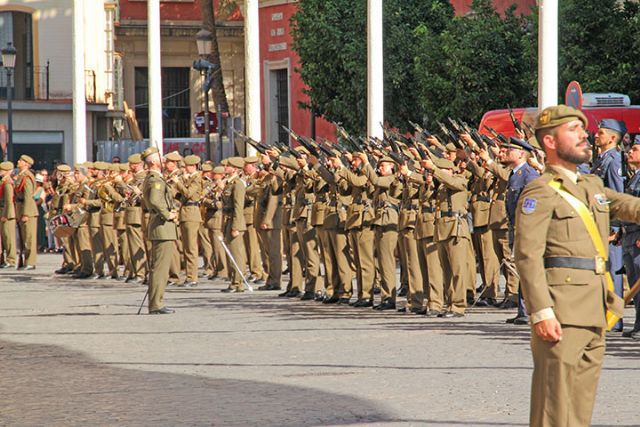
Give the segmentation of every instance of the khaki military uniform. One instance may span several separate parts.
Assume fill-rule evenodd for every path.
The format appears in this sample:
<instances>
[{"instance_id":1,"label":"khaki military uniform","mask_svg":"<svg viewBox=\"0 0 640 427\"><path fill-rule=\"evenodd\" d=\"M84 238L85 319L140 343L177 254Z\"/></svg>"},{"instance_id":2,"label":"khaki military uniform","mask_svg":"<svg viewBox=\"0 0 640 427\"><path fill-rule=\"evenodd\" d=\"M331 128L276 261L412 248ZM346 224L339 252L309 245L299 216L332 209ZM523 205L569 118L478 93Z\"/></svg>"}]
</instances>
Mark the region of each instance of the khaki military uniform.
<instances>
[{"instance_id":1,"label":"khaki military uniform","mask_svg":"<svg viewBox=\"0 0 640 427\"><path fill-rule=\"evenodd\" d=\"M220 190L217 190L213 192L209 191L203 202L205 209L205 224L209 234L212 245L213 253L212 257L213 265L213 269L211 277L228 278L229 276L227 264L227 257L219 238L224 238L223 231L223 207Z\"/></svg>"},{"instance_id":2,"label":"khaki military uniform","mask_svg":"<svg viewBox=\"0 0 640 427\"><path fill-rule=\"evenodd\" d=\"M121 203L124 199L115 189L111 183L105 180L100 186L97 192L102 203L102 207L100 213L100 226L102 237L104 256L107 265L109 277L118 278L118 242L114 219L114 212L116 204Z\"/></svg>"},{"instance_id":3,"label":"khaki military uniform","mask_svg":"<svg viewBox=\"0 0 640 427\"><path fill-rule=\"evenodd\" d=\"M14 203L14 184L10 176L6 175L0 183L0 217L4 219L0 224L0 239L2 243L2 248L5 257L4 259L5 265L15 267L17 254L16 247L16 211Z\"/></svg>"},{"instance_id":4,"label":"khaki military uniform","mask_svg":"<svg viewBox=\"0 0 640 427\"><path fill-rule=\"evenodd\" d=\"M244 213L247 230L244 235L245 245L247 252L248 267L251 274L256 280L262 280L266 281L267 275L263 267L262 257L258 238L258 234L254 225L254 215L256 208L256 192L248 190L256 185L256 177L247 177L247 190L245 194L245 202Z\"/></svg>"},{"instance_id":5,"label":"khaki military uniform","mask_svg":"<svg viewBox=\"0 0 640 427\"><path fill-rule=\"evenodd\" d=\"M552 180L558 180L566 191L586 205L595 222L605 246L609 235L610 218L640 223L640 199L605 188L601 180L594 175L579 176L575 183L568 171L549 165L541 177L527 185L519 199L516 220L514 253L526 306L533 323L555 316L562 326L562 340L555 343L544 341L533 331L531 341L534 362L530 424L536 426L590 426L599 375L605 351L606 308L621 316L623 309L622 301L607 286L603 270L595 268L597 251L578 212L548 184ZM571 266L581 259L584 265L578 269Z\"/></svg>"},{"instance_id":6,"label":"khaki military uniform","mask_svg":"<svg viewBox=\"0 0 640 427\"><path fill-rule=\"evenodd\" d=\"M236 176L228 182L223 193L223 211L225 216L224 231L226 241L233 260L229 260L228 265L232 271L230 275L231 281L230 288L239 291L243 291L242 275L245 273L238 271L238 268L242 269L246 264L246 251L244 245L243 235L246 230L246 226L244 218L244 209L246 184L240 177ZM238 232L237 236L232 236L232 231Z\"/></svg>"},{"instance_id":7,"label":"khaki military uniform","mask_svg":"<svg viewBox=\"0 0 640 427\"><path fill-rule=\"evenodd\" d=\"M37 219L39 215L34 197L35 187L35 179L31 171L27 169L20 172L15 179L15 194L16 214L19 224L24 252L25 257L24 262L25 266L35 266L37 258ZM21 221L23 217L26 217L26 222Z\"/></svg>"},{"instance_id":8,"label":"khaki military uniform","mask_svg":"<svg viewBox=\"0 0 640 427\"><path fill-rule=\"evenodd\" d=\"M126 232L130 258L131 268L131 276L140 279L144 279L147 274L147 250L144 237L143 218L143 203L142 198L133 194L127 194L130 201L125 209L125 214ZM143 170L136 173L129 184L132 188L137 188L141 193L146 173L147 172Z\"/></svg>"},{"instance_id":9,"label":"khaki military uniform","mask_svg":"<svg viewBox=\"0 0 640 427\"><path fill-rule=\"evenodd\" d=\"M147 235L152 244L152 250L151 265L149 277L149 313L164 308L164 292L168 281L170 264L170 260L175 250L174 242L177 238L177 226L174 221L169 221L170 210L173 203L173 195L158 171L150 170L145 179L143 189L143 195L150 213Z\"/></svg>"},{"instance_id":10,"label":"khaki military uniform","mask_svg":"<svg viewBox=\"0 0 640 427\"><path fill-rule=\"evenodd\" d=\"M180 281L180 275L183 265L183 248L181 234L181 227L177 228L178 237L174 242L176 248L172 255L170 264L169 277L172 282L176 283ZM173 204L173 208L179 209L180 205L176 198L177 193L176 186L178 180L181 172L177 169L171 173L166 175L166 181L171 193L174 197Z\"/></svg>"},{"instance_id":11,"label":"khaki military uniform","mask_svg":"<svg viewBox=\"0 0 640 427\"><path fill-rule=\"evenodd\" d=\"M92 243L89 224L91 214L85 213L83 219L78 228L74 231L72 241L79 260L79 273L85 276L92 274L94 270L94 264L92 254ZM91 193L91 189L88 185L88 180L85 179L83 182L76 184L72 191L70 203L76 207L70 215L78 215L81 209L86 212L88 208L81 207L79 204L81 199L88 199Z\"/></svg>"},{"instance_id":12,"label":"khaki military uniform","mask_svg":"<svg viewBox=\"0 0 640 427\"><path fill-rule=\"evenodd\" d=\"M89 186L91 190L88 195L85 205L89 214L89 223L88 221L91 244L91 252L92 256L94 273L99 276L104 276L104 264L105 260L104 255L104 247L103 236L101 232L100 221L100 215L102 204L98 196L98 192L99 186L103 184L103 180L94 180Z\"/></svg>"},{"instance_id":13,"label":"khaki military uniform","mask_svg":"<svg viewBox=\"0 0 640 427\"><path fill-rule=\"evenodd\" d=\"M283 191L282 180L275 176L268 175L260 185L261 190L259 194L256 198L257 204L254 219L254 223L257 227L259 238L266 257L266 261L268 277L266 285L268 285L273 289L280 289L282 277L282 235L283 213Z\"/></svg>"},{"instance_id":14,"label":"khaki military uniform","mask_svg":"<svg viewBox=\"0 0 640 427\"><path fill-rule=\"evenodd\" d=\"M202 221L199 205L203 190L203 183L200 174L196 172L192 175L183 175L175 186L181 206L179 216L182 245L184 254L186 271L186 282L194 283L198 281L198 234Z\"/></svg>"},{"instance_id":15,"label":"khaki military uniform","mask_svg":"<svg viewBox=\"0 0 640 427\"><path fill-rule=\"evenodd\" d=\"M408 285L407 302L410 309L416 311L422 310L426 291L427 283L423 280L422 273L420 266L418 246L415 231L420 204L418 199L419 193L419 187L415 184L405 179L400 205L400 212L398 221L399 241L399 245L402 249L403 256L405 260L405 266Z\"/></svg>"}]
</instances>

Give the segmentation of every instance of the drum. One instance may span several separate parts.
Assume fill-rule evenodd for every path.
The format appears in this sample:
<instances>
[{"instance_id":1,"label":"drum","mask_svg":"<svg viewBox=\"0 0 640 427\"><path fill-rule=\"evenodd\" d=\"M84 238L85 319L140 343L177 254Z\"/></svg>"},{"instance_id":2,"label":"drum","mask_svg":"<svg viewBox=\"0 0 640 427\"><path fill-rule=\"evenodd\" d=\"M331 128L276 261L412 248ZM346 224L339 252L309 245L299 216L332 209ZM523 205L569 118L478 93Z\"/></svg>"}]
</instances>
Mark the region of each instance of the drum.
<instances>
[{"instance_id":1,"label":"drum","mask_svg":"<svg viewBox=\"0 0 640 427\"><path fill-rule=\"evenodd\" d=\"M50 224L54 235L58 238L64 238L68 237L73 233L74 229L71 225L70 217L65 214L60 214L62 215L57 215L50 219Z\"/></svg>"}]
</instances>

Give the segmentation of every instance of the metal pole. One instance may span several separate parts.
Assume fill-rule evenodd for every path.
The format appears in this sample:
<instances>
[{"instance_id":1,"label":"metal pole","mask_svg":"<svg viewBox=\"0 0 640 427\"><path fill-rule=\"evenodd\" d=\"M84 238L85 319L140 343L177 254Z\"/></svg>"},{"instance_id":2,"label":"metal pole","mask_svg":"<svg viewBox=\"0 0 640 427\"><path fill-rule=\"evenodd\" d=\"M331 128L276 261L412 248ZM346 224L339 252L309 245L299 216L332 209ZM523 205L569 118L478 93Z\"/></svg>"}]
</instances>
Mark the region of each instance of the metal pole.
<instances>
[{"instance_id":1,"label":"metal pole","mask_svg":"<svg viewBox=\"0 0 640 427\"><path fill-rule=\"evenodd\" d=\"M383 68L383 13L382 0L368 0L368 25L367 29L368 51L368 62L367 66L368 82L367 128L367 134L372 137L383 138L383 130L381 124L384 120L384 91Z\"/></svg>"},{"instance_id":2,"label":"metal pole","mask_svg":"<svg viewBox=\"0 0 640 427\"><path fill-rule=\"evenodd\" d=\"M541 110L549 106L553 106L557 105L558 97L558 0L539 0L539 30L538 73L539 77L538 84L538 108Z\"/></svg>"},{"instance_id":3,"label":"metal pole","mask_svg":"<svg viewBox=\"0 0 640 427\"><path fill-rule=\"evenodd\" d=\"M13 145L12 147L13 140L12 135L13 131L12 106L13 91L12 78L12 70L9 68L7 68L8 85L7 100L7 122L8 126L7 145L7 161L14 161L13 156Z\"/></svg>"},{"instance_id":4,"label":"metal pole","mask_svg":"<svg viewBox=\"0 0 640 427\"><path fill-rule=\"evenodd\" d=\"M208 95L209 89L208 85L210 72L208 71L203 73L204 79L203 87L204 103L204 119L205 121L204 126L206 150L208 160L212 160L213 154L211 147L210 136L210 130L209 101L209 97Z\"/></svg>"},{"instance_id":5,"label":"metal pole","mask_svg":"<svg viewBox=\"0 0 640 427\"><path fill-rule=\"evenodd\" d=\"M259 0L245 0L246 11L245 12L245 23L244 27L245 35L245 54L246 86L245 90L246 98L246 135L256 141L261 141L261 100L260 77L260 48L259 44L260 40L259 25ZM247 155L254 155L256 150L248 144L246 150Z\"/></svg>"},{"instance_id":6,"label":"metal pole","mask_svg":"<svg viewBox=\"0 0 640 427\"><path fill-rule=\"evenodd\" d=\"M74 0L73 21L72 63L73 109L73 162L80 163L87 161L87 133L86 110L86 96L84 50L84 0Z\"/></svg>"},{"instance_id":7,"label":"metal pole","mask_svg":"<svg viewBox=\"0 0 640 427\"><path fill-rule=\"evenodd\" d=\"M162 111L161 60L160 8L160 0L148 0L148 61L149 117L149 146L156 146L162 156L163 153L163 134Z\"/></svg>"}]
</instances>

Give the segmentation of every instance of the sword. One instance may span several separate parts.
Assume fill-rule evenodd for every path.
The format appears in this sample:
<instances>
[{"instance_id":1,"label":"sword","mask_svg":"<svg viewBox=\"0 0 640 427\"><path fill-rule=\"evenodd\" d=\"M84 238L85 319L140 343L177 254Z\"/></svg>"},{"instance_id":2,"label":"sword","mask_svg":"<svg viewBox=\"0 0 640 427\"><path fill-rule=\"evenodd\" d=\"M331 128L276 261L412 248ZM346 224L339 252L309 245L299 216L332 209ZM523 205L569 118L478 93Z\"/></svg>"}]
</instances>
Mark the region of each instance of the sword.
<instances>
[{"instance_id":1,"label":"sword","mask_svg":"<svg viewBox=\"0 0 640 427\"><path fill-rule=\"evenodd\" d=\"M236 270L240 275L242 278L244 284L250 292L253 292L253 288L249 284L234 258L231 253L229 249L225 243L223 238L222 236L218 236L218 238L224 249L226 253L231 260Z\"/></svg>"}]
</instances>

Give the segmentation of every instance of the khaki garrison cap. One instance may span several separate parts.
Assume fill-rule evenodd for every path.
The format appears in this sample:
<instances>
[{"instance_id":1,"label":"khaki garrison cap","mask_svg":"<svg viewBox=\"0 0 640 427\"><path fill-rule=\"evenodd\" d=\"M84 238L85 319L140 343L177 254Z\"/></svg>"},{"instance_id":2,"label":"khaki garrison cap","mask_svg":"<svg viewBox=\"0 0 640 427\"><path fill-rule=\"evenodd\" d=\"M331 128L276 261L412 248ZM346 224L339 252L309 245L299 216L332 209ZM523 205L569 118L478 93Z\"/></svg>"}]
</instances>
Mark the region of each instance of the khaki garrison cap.
<instances>
[{"instance_id":1,"label":"khaki garrison cap","mask_svg":"<svg viewBox=\"0 0 640 427\"><path fill-rule=\"evenodd\" d=\"M213 168L213 173L216 174L225 174L225 168L222 166L217 166Z\"/></svg>"},{"instance_id":2,"label":"khaki garrison cap","mask_svg":"<svg viewBox=\"0 0 640 427\"><path fill-rule=\"evenodd\" d=\"M201 160L199 156L195 155L189 155L184 158L184 161L185 165L195 165L199 164Z\"/></svg>"},{"instance_id":3,"label":"khaki garrison cap","mask_svg":"<svg viewBox=\"0 0 640 427\"><path fill-rule=\"evenodd\" d=\"M452 143L447 143L445 147L448 152L456 152L457 150L456 146Z\"/></svg>"},{"instance_id":4,"label":"khaki garrison cap","mask_svg":"<svg viewBox=\"0 0 640 427\"><path fill-rule=\"evenodd\" d=\"M245 157L244 160L245 164L254 164L259 162L260 161L260 157L256 156L251 156L249 157Z\"/></svg>"},{"instance_id":5,"label":"khaki garrison cap","mask_svg":"<svg viewBox=\"0 0 640 427\"><path fill-rule=\"evenodd\" d=\"M178 162L182 161L182 157L177 151L173 151L165 155L165 160L171 161Z\"/></svg>"},{"instance_id":6,"label":"khaki garrison cap","mask_svg":"<svg viewBox=\"0 0 640 427\"><path fill-rule=\"evenodd\" d=\"M56 168L57 171L63 173L70 172L71 170L70 166L65 164L59 164Z\"/></svg>"},{"instance_id":7,"label":"khaki garrison cap","mask_svg":"<svg viewBox=\"0 0 640 427\"><path fill-rule=\"evenodd\" d=\"M145 149L141 154L141 159L144 160L149 156L153 154L158 153L159 151L157 148L152 146Z\"/></svg>"},{"instance_id":8,"label":"khaki garrison cap","mask_svg":"<svg viewBox=\"0 0 640 427\"><path fill-rule=\"evenodd\" d=\"M93 162L90 162L88 161L78 166L83 167L87 169L93 169L95 167Z\"/></svg>"},{"instance_id":9,"label":"khaki garrison cap","mask_svg":"<svg viewBox=\"0 0 640 427\"><path fill-rule=\"evenodd\" d=\"M94 163L94 168L101 171L104 171L109 169L109 165L105 162L101 161L98 161Z\"/></svg>"},{"instance_id":10,"label":"khaki garrison cap","mask_svg":"<svg viewBox=\"0 0 640 427\"><path fill-rule=\"evenodd\" d=\"M244 166L244 159L240 157L232 157L228 159L228 165L237 168L243 168Z\"/></svg>"},{"instance_id":11,"label":"khaki garrison cap","mask_svg":"<svg viewBox=\"0 0 640 427\"><path fill-rule=\"evenodd\" d=\"M220 160L220 166L224 166L223 167L228 165L228 158L227 158Z\"/></svg>"},{"instance_id":12,"label":"khaki garrison cap","mask_svg":"<svg viewBox=\"0 0 640 427\"><path fill-rule=\"evenodd\" d=\"M387 162L391 163L396 164L396 161L391 158L392 157L387 156L383 156L378 162L378 163Z\"/></svg>"},{"instance_id":13,"label":"khaki garrison cap","mask_svg":"<svg viewBox=\"0 0 640 427\"><path fill-rule=\"evenodd\" d=\"M308 155L310 155L310 153L307 148L301 145L299 145L294 148L297 152L302 153Z\"/></svg>"},{"instance_id":14,"label":"khaki garrison cap","mask_svg":"<svg viewBox=\"0 0 640 427\"><path fill-rule=\"evenodd\" d=\"M202 171L205 172L211 172L213 169L212 165L207 163L206 163L202 165Z\"/></svg>"},{"instance_id":15,"label":"khaki garrison cap","mask_svg":"<svg viewBox=\"0 0 640 427\"><path fill-rule=\"evenodd\" d=\"M19 159L29 164L29 165L33 165L34 163L34 159L31 157L27 155L23 154L24 155L21 155Z\"/></svg>"},{"instance_id":16,"label":"khaki garrison cap","mask_svg":"<svg viewBox=\"0 0 640 427\"><path fill-rule=\"evenodd\" d=\"M119 171L124 172L129 170L129 164L127 163L120 163L119 166Z\"/></svg>"},{"instance_id":17,"label":"khaki garrison cap","mask_svg":"<svg viewBox=\"0 0 640 427\"><path fill-rule=\"evenodd\" d=\"M588 126L588 120L585 115L581 111L565 105L559 105L545 108L537 117L534 127L536 130L555 127L574 120L578 119L582 121L585 128Z\"/></svg>"},{"instance_id":18,"label":"khaki garrison cap","mask_svg":"<svg viewBox=\"0 0 640 427\"><path fill-rule=\"evenodd\" d=\"M138 164L142 162L142 157L140 153L136 153L131 155L128 157L128 163L133 164Z\"/></svg>"},{"instance_id":19,"label":"khaki garrison cap","mask_svg":"<svg viewBox=\"0 0 640 427\"><path fill-rule=\"evenodd\" d=\"M0 163L0 170L5 171L9 171L14 169L14 165L13 163L9 161L5 161L5 162Z\"/></svg>"}]
</instances>

